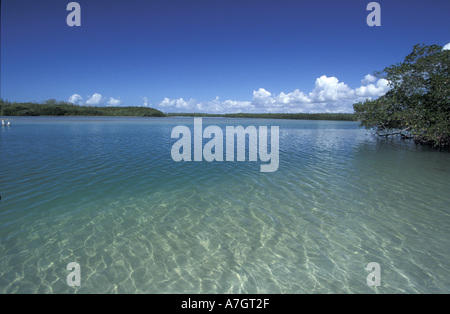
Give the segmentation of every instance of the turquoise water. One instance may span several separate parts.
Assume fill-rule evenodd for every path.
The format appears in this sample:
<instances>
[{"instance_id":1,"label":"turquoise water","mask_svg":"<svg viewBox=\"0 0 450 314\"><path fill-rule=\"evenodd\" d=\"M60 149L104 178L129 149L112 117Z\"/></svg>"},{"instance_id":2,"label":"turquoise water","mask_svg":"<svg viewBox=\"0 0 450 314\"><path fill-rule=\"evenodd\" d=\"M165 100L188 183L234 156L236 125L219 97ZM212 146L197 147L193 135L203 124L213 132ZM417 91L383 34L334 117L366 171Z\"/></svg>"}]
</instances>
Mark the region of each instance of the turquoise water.
<instances>
[{"instance_id":1,"label":"turquoise water","mask_svg":"<svg viewBox=\"0 0 450 314\"><path fill-rule=\"evenodd\" d=\"M170 148L177 141L169 136L176 125L194 126L191 118L34 118L11 118L12 126L0 128L0 293L450 293L450 287L450 154L416 146L408 142L377 139L353 122L203 118L203 126L216 125L224 128L229 125L280 126L279 169L272 173L260 173L261 162L173 162ZM81 286L69 287L65 280L70 273L65 267L73 261L80 265ZM370 261L380 264L380 286L369 287L366 282Z\"/></svg>"}]
</instances>

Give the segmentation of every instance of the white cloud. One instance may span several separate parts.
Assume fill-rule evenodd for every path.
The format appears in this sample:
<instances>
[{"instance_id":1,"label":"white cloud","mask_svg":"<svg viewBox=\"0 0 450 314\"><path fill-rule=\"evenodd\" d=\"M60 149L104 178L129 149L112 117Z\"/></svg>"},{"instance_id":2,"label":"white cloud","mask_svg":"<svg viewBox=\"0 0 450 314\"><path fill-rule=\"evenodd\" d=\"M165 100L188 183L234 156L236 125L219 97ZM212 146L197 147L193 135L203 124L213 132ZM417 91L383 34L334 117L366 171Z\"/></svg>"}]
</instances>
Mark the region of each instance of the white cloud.
<instances>
[{"instance_id":1,"label":"white cloud","mask_svg":"<svg viewBox=\"0 0 450 314\"><path fill-rule=\"evenodd\" d=\"M163 98L165 99L158 105L163 108L174 108L179 109L178 112L182 112L183 110L187 110L191 109L195 107L196 101L192 99L186 101L182 98L176 99Z\"/></svg>"},{"instance_id":2,"label":"white cloud","mask_svg":"<svg viewBox=\"0 0 450 314\"><path fill-rule=\"evenodd\" d=\"M302 92L298 89L294 90L293 92L287 93L282 92L277 95L273 95L268 91L261 87L258 91L254 91L253 94L252 102L254 109L260 109L254 111L263 112L298 112L298 106L304 104L309 104L311 101L307 95Z\"/></svg>"},{"instance_id":3,"label":"white cloud","mask_svg":"<svg viewBox=\"0 0 450 314\"><path fill-rule=\"evenodd\" d=\"M148 107L148 101L149 101L147 97L142 97L142 99L144 102L142 106L147 107Z\"/></svg>"},{"instance_id":4,"label":"white cloud","mask_svg":"<svg viewBox=\"0 0 450 314\"><path fill-rule=\"evenodd\" d=\"M122 102L121 103L120 97L117 99L115 99L112 97L111 96L107 103L108 105L113 106L120 106Z\"/></svg>"},{"instance_id":5,"label":"white cloud","mask_svg":"<svg viewBox=\"0 0 450 314\"><path fill-rule=\"evenodd\" d=\"M339 81L336 77L328 77L324 75L316 79L315 86L314 90L308 95L312 102L334 102L346 99L352 98L354 94L354 91L350 89L350 87L344 83Z\"/></svg>"},{"instance_id":6,"label":"white cloud","mask_svg":"<svg viewBox=\"0 0 450 314\"><path fill-rule=\"evenodd\" d=\"M237 113L246 112L253 112L255 108L255 106L252 102L248 101L242 101L227 100L220 102L220 105L215 108L216 112L220 112L220 106L222 106L227 109L228 112L233 112Z\"/></svg>"},{"instance_id":7,"label":"white cloud","mask_svg":"<svg viewBox=\"0 0 450 314\"><path fill-rule=\"evenodd\" d=\"M443 48L443 50L450 50L450 43L446 44Z\"/></svg>"},{"instance_id":8,"label":"white cloud","mask_svg":"<svg viewBox=\"0 0 450 314\"><path fill-rule=\"evenodd\" d=\"M217 113L227 113L252 112L255 106L249 101L238 101L230 100L220 101L217 96L216 99L208 102L199 102L193 99L187 101L182 98L174 99L164 98L164 100L159 103L157 107L164 111L171 112L194 112Z\"/></svg>"},{"instance_id":9,"label":"white cloud","mask_svg":"<svg viewBox=\"0 0 450 314\"><path fill-rule=\"evenodd\" d=\"M118 106L122 105L122 102L119 96L117 99L112 97L107 98L98 93L94 93L93 95L88 95L86 96L86 100L84 102L84 98L81 95L77 94L73 94L73 95L69 97L68 102L78 105L99 106L107 105L110 106Z\"/></svg>"},{"instance_id":10,"label":"white cloud","mask_svg":"<svg viewBox=\"0 0 450 314\"><path fill-rule=\"evenodd\" d=\"M384 79L377 79L375 76L368 74L361 81L362 85L354 89L350 88L347 84L341 82L335 77L328 77L324 75L316 79L315 86L311 92L307 93L303 92L298 89L288 93L282 92L278 94L274 94L264 88L260 88L253 91L253 96L251 101L243 101L229 100L221 101L217 96L214 100L206 102L201 102L191 99L187 101L182 98L176 99L165 98L157 107L166 112L194 112L217 113L237 113L241 112L252 113L290 113L301 112L306 113L329 112L353 112L353 104L368 99L379 97L385 94L389 89L388 81Z\"/></svg>"},{"instance_id":11,"label":"white cloud","mask_svg":"<svg viewBox=\"0 0 450 314\"><path fill-rule=\"evenodd\" d=\"M370 74L367 74L361 82L362 85L366 85L374 82L377 80L376 77Z\"/></svg>"},{"instance_id":12,"label":"white cloud","mask_svg":"<svg viewBox=\"0 0 450 314\"><path fill-rule=\"evenodd\" d=\"M260 88L253 91L252 97L251 101L230 100L222 100L217 97L213 100L209 101L198 101L194 99L185 100L184 98L172 99L166 97L158 104L155 107L165 112L192 112L215 113L238 113L242 112L251 113L286 113L349 112L353 112L353 104L362 101L379 97L385 94L390 88L387 80L383 79L379 79L368 73L361 81L361 85L353 89L333 76L329 77L324 75L316 79L314 89L308 93L302 91L298 88L291 92L281 92L277 94L272 93L264 88ZM97 92L92 95L86 97L87 101L83 101L83 97L78 94L74 94L69 97L69 102L80 105L86 105L99 106L103 105L116 106L122 105L120 98L104 97ZM148 97L141 97L144 103L141 105L145 107L150 106Z\"/></svg>"},{"instance_id":13,"label":"white cloud","mask_svg":"<svg viewBox=\"0 0 450 314\"><path fill-rule=\"evenodd\" d=\"M103 101L103 99L102 95L98 93L94 93L86 102L85 104L87 105L96 106L100 105Z\"/></svg>"},{"instance_id":14,"label":"white cloud","mask_svg":"<svg viewBox=\"0 0 450 314\"><path fill-rule=\"evenodd\" d=\"M69 97L68 102L71 103L76 104L80 104L82 99L84 98L81 95L77 94L73 94L73 95Z\"/></svg>"},{"instance_id":15,"label":"white cloud","mask_svg":"<svg viewBox=\"0 0 450 314\"><path fill-rule=\"evenodd\" d=\"M286 94L282 92L276 97L276 102L282 104L287 104L306 103L310 103L311 101L306 94L305 94L298 89L297 89L292 92L287 94Z\"/></svg>"},{"instance_id":16,"label":"white cloud","mask_svg":"<svg viewBox=\"0 0 450 314\"><path fill-rule=\"evenodd\" d=\"M271 93L267 91L263 88L259 88L259 90L257 91L253 91L253 98L252 103L257 106L264 107L269 107L273 105L274 104L274 100Z\"/></svg>"},{"instance_id":17,"label":"white cloud","mask_svg":"<svg viewBox=\"0 0 450 314\"><path fill-rule=\"evenodd\" d=\"M355 93L358 97L371 98L379 97L383 95L390 89L389 84L389 82L385 79L380 79L375 83L377 84L368 84L355 89Z\"/></svg>"}]
</instances>

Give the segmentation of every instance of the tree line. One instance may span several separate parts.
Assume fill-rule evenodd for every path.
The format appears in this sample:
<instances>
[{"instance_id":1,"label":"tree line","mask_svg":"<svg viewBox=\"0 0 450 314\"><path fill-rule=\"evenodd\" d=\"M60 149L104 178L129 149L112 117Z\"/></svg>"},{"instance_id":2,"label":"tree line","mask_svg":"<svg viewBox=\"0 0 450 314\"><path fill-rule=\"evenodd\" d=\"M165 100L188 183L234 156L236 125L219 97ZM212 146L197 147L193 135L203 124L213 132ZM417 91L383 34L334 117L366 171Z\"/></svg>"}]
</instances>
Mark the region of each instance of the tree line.
<instances>
[{"instance_id":1,"label":"tree line","mask_svg":"<svg viewBox=\"0 0 450 314\"><path fill-rule=\"evenodd\" d=\"M60 101L59 102L53 99L48 100L43 103L23 102L12 102L0 99L0 115L7 116L122 116L145 117L164 117L165 113L153 108L135 106L123 107L106 107L84 106L76 105L71 103Z\"/></svg>"},{"instance_id":2,"label":"tree line","mask_svg":"<svg viewBox=\"0 0 450 314\"><path fill-rule=\"evenodd\" d=\"M195 113L169 113L165 114L157 109L139 106L135 106L121 107L123 106L112 107L81 106L67 102L51 99L42 103L26 102L12 102L0 99L0 116L123 116L146 117L171 117L175 116L194 117L215 117L238 118L282 119L319 120L354 121L356 115L348 113L243 113L221 114Z\"/></svg>"}]
</instances>

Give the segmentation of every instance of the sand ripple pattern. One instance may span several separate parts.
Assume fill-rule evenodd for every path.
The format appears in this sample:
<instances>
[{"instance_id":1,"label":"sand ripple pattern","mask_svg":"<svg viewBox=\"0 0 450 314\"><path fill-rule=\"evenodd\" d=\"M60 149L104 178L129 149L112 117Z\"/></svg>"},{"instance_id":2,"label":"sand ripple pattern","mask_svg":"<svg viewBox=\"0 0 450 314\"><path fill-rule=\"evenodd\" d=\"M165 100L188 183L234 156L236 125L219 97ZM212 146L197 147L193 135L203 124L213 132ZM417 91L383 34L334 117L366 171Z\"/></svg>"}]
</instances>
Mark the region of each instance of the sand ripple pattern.
<instances>
[{"instance_id":1,"label":"sand ripple pattern","mask_svg":"<svg viewBox=\"0 0 450 314\"><path fill-rule=\"evenodd\" d=\"M0 183L2 198L0 209L0 293L450 293L450 237L449 154L423 150L414 146L376 140L351 122L264 121L269 124L280 125L280 168L271 175L260 173L258 163L175 163L170 158L170 130L180 120L93 120L80 121L15 123L16 129L1 133L0 143L3 154ZM365 266L372 261L382 265L381 287L367 287ZM75 261L81 266L81 287L68 287L66 265ZM210 123L237 123L218 119ZM30 131L44 133L39 138Z\"/></svg>"}]
</instances>

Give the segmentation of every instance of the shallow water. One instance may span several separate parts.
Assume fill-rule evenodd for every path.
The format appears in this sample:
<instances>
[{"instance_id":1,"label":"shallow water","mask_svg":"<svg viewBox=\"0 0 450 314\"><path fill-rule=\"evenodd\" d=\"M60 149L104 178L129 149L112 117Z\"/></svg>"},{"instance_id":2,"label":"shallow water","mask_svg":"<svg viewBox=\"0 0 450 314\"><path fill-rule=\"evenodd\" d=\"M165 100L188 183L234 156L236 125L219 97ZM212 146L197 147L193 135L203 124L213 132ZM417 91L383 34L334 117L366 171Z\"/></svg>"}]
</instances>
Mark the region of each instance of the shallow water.
<instances>
[{"instance_id":1,"label":"shallow water","mask_svg":"<svg viewBox=\"0 0 450 314\"><path fill-rule=\"evenodd\" d=\"M280 165L275 173L260 173L261 162L173 162L170 149L177 139L171 139L171 130L178 125L193 127L193 118L34 118L11 118L12 126L0 128L0 293L450 293L450 192L450 154L422 147L403 141L379 140L353 122L206 118L202 125L280 126ZM378 262L381 270L380 286L369 287L366 282L369 262ZM71 271L65 268L71 262L79 263L81 271L81 286L69 287L66 280Z\"/></svg>"}]
</instances>

